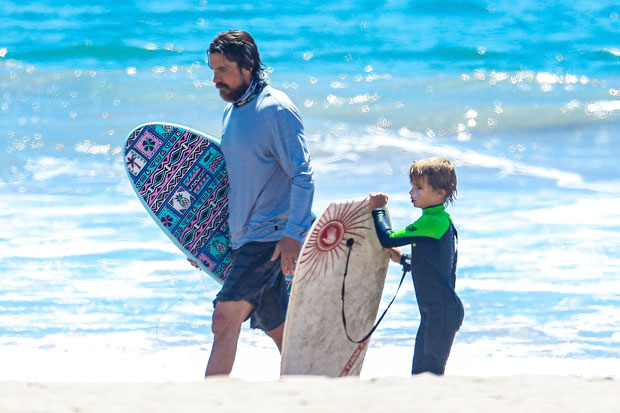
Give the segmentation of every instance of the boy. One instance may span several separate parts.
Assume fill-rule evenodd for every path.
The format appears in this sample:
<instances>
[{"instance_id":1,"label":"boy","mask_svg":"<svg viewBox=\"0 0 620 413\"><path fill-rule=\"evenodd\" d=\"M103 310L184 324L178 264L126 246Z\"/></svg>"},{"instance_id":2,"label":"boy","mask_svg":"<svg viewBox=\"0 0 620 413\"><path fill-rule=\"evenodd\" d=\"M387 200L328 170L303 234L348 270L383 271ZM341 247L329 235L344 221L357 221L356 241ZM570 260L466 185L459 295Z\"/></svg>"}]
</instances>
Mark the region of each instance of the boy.
<instances>
[{"instance_id":1,"label":"boy","mask_svg":"<svg viewBox=\"0 0 620 413\"><path fill-rule=\"evenodd\" d=\"M414 162L410 169L410 180L412 188L409 193L414 207L422 208L422 217L406 228L393 232L385 218L385 212L382 208L387 204L388 196L381 193L370 193L370 204L378 238L383 248L390 248L390 255L392 260L401 264L406 269L411 269L421 320L416 338L412 370L412 374L428 372L438 375L443 374L454 338L462 323L464 315L463 306L455 291L455 283L457 256L456 245L457 232L445 207L455 199L457 181L454 167L450 161L444 158L435 157ZM412 255L401 253L396 247L412 244Z\"/></svg>"}]
</instances>

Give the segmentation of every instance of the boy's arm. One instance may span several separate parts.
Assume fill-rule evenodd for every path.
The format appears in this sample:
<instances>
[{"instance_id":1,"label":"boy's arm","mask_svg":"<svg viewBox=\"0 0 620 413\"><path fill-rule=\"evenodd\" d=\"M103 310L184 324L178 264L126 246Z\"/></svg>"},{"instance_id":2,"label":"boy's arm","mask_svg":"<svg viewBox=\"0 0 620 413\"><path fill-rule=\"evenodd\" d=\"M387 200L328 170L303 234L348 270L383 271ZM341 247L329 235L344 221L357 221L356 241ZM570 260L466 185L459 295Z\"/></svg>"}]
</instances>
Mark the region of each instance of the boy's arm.
<instances>
[{"instance_id":1,"label":"boy's arm","mask_svg":"<svg viewBox=\"0 0 620 413\"><path fill-rule=\"evenodd\" d=\"M411 271L411 255L401 252L395 247L409 244L412 242L406 237L402 237L394 236L394 233L391 229L385 217L385 211L382 209L377 209L372 211L373 218L377 235L382 246L389 249L391 259L403 266L403 271Z\"/></svg>"},{"instance_id":2,"label":"boy's arm","mask_svg":"<svg viewBox=\"0 0 620 413\"><path fill-rule=\"evenodd\" d=\"M403 254L402 255L399 263L402 265L404 271L411 271L412 258L410 254L405 254L407 253Z\"/></svg>"},{"instance_id":3,"label":"boy's arm","mask_svg":"<svg viewBox=\"0 0 620 413\"><path fill-rule=\"evenodd\" d=\"M377 236L381 245L385 248L398 247L408 245L414 242L414 237L409 236L406 231L400 231L397 233L393 232L386 218L385 211L382 209L376 209L372 211L373 219Z\"/></svg>"},{"instance_id":4,"label":"boy's arm","mask_svg":"<svg viewBox=\"0 0 620 413\"><path fill-rule=\"evenodd\" d=\"M390 257L392 261L401 265L406 272L411 270L411 254L402 253L396 246L391 248L385 248L390 253Z\"/></svg>"}]
</instances>

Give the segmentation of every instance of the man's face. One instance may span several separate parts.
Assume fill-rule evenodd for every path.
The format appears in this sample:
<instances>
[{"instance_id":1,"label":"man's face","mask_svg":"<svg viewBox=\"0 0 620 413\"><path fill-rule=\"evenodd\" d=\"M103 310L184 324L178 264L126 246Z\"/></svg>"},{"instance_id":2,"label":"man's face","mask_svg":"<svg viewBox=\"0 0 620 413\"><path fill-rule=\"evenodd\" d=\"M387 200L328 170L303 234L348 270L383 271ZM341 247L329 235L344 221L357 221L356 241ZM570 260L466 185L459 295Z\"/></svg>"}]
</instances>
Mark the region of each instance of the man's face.
<instances>
[{"instance_id":1,"label":"man's face","mask_svg":"<svg viewBox=\"0 0 620 413\"><path fill-rule=\"evenodd\" d=\"M228 102L234 102L242 96L249 86L251 82L251 71L246 68L239 69L237 63L229 60L222 53L209 53L209 66L213 69L214 73L213 81L216 87L219 91L222 99Z\"/></svg>"}]
</instances>

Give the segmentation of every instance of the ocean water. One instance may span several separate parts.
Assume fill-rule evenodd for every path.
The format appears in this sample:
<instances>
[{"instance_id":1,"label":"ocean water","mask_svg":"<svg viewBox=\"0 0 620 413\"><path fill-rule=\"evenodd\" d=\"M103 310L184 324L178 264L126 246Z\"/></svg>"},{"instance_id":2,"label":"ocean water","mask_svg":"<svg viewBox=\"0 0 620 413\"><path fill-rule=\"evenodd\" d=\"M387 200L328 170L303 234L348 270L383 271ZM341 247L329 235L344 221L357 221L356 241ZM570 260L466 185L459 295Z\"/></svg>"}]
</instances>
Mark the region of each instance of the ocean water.
<instances>
[{"instance_id":1,"label":"ocean water","mask_svg":"<svg viewBox=\"0 0 620 413\"><path fill-rule=\"evenodd\" d=\"M179 123L218 136L224 103L219 97L205 59L207 46L216 33L232 28L247 29L256 39L273 86L286 91L302 112L316 173L315 212L321 212L332 200L362 197L373 191L387 191L394 226L403 227L420 215L409 205L407 168L413 160L435 155L447 156L457 164L459 199L449 209L461 233L457 290L465 305L466 317L445 372L456 375L554 374L620 377L620 5L609 1L452 1L228 2L219 0L66 2L2 0L0 8L0 252L0 379L63 381L200 381L211 348L210 319L218 284L191 267L143 210L125 175L121 153L125 137L137 124L157 120ZM364 378L408 375L419 318L410 279L373 337L362 374ZM244 326L233 375L250 380L272 380L278 376L278 353L270 340ZM389 269L382 307L390 300L399 279L399 267Z\"/></svg>"}]
</instances>

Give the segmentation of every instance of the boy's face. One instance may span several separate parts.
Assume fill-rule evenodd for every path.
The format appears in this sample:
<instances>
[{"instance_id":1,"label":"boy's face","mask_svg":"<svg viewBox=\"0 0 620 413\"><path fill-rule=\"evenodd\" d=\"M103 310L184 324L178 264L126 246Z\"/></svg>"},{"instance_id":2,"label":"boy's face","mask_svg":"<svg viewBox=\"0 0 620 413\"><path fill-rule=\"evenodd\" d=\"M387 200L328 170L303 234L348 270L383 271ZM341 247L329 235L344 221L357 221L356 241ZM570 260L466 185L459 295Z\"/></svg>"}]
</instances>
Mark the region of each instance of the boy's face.
<instances>
[{"instance_id":1,"label":"boy's face","mask_svg":"<svg viewBox=\"0 0 620 413\"><path fill-rule=\"evenodd\" d=\"M445 190L437 190L428 184L426 176L416 181L411 180L411 190L409 193L411 197L412 204L416 207L422 209L438 205L443 204L446 194Z\"/></svg>"}]
</instances>

